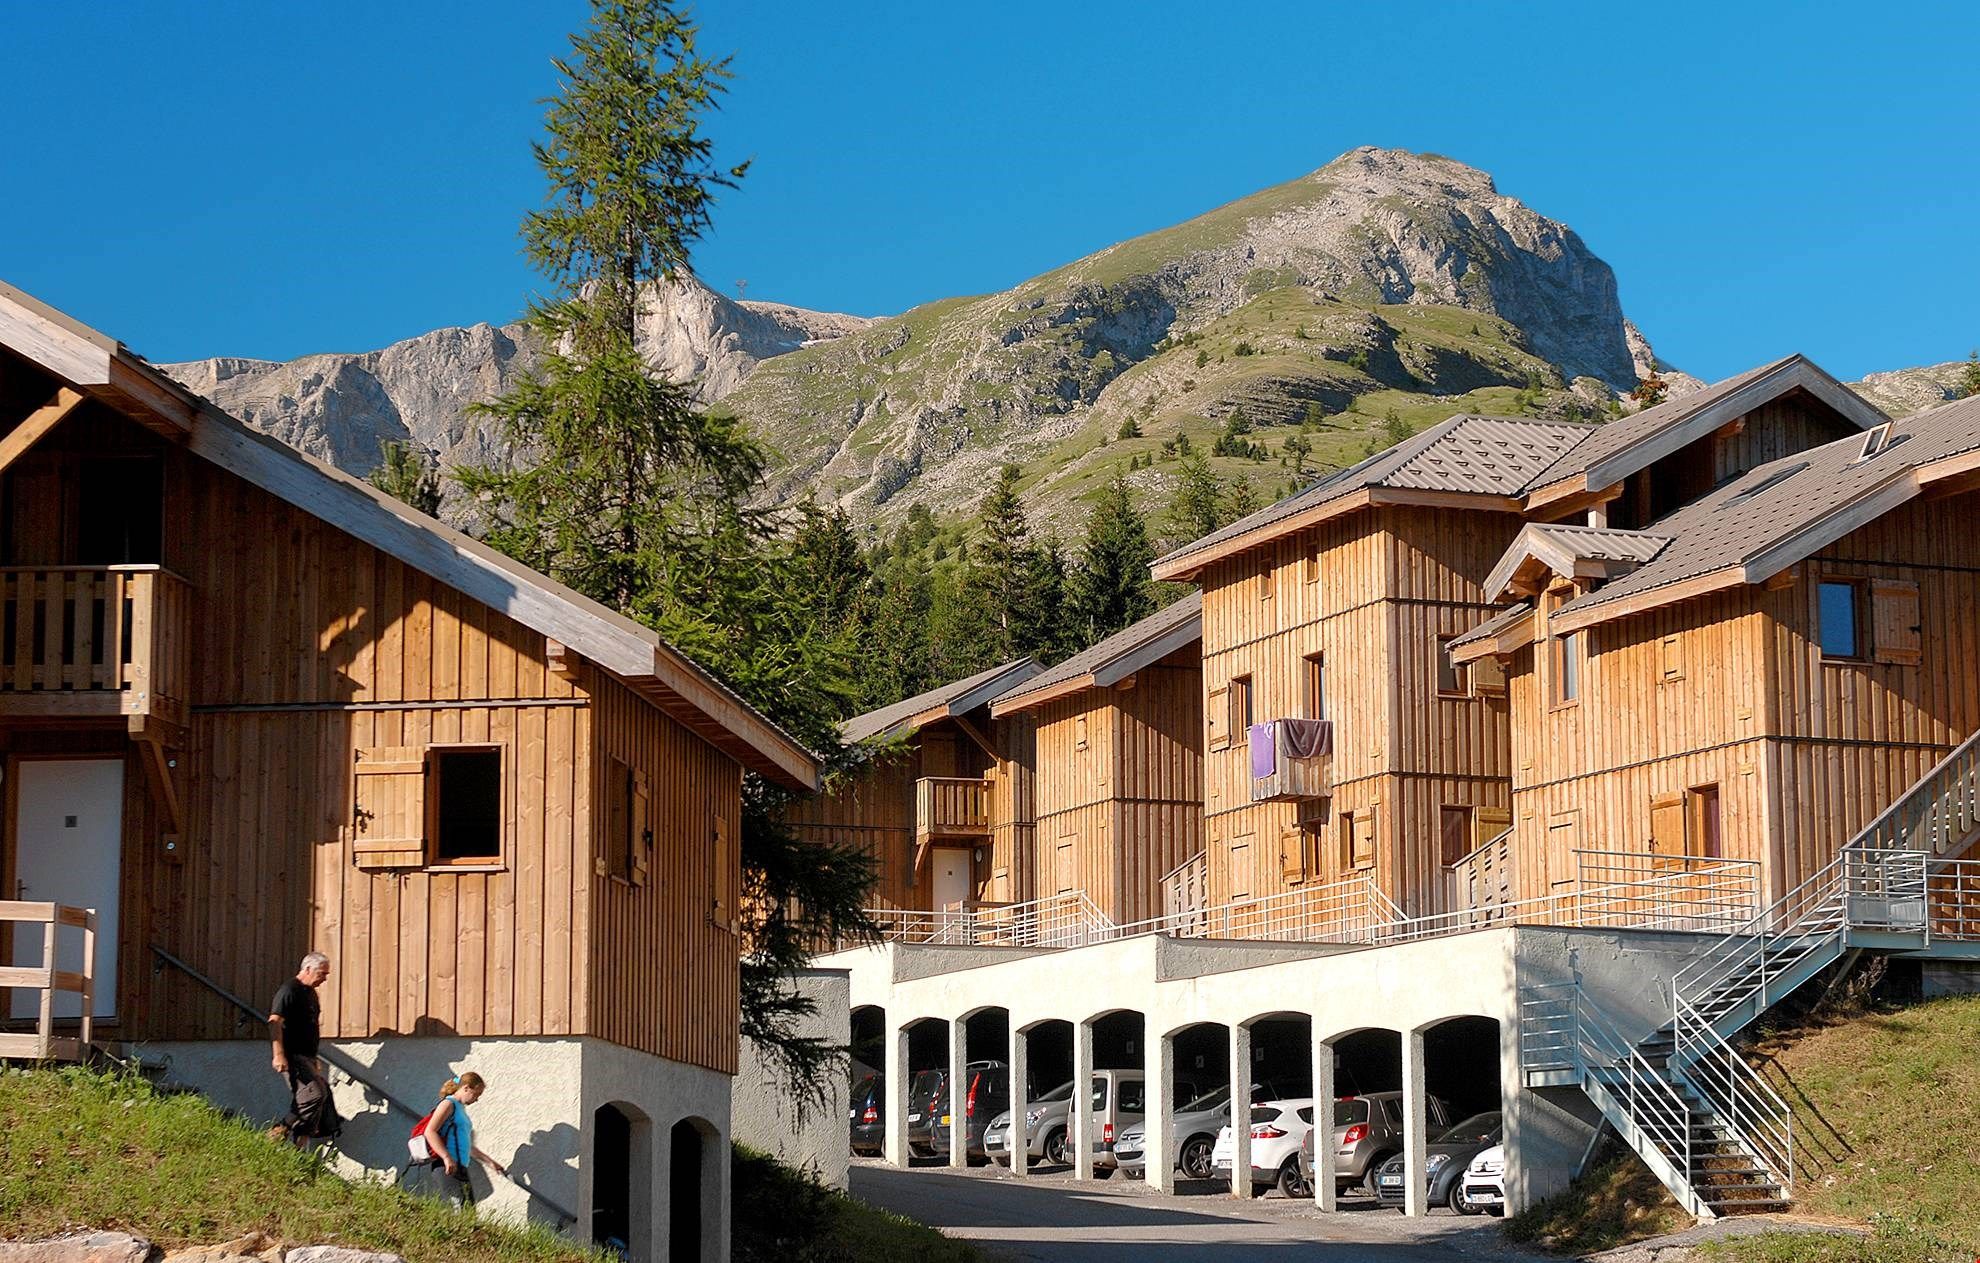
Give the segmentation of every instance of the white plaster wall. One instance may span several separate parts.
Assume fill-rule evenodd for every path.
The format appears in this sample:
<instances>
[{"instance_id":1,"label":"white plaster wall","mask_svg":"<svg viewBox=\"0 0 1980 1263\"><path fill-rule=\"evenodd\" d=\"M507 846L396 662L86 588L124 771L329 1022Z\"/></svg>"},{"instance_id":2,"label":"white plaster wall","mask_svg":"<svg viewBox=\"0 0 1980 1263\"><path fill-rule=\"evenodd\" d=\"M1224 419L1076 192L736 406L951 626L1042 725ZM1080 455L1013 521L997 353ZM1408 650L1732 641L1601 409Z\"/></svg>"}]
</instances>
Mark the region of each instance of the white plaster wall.
<instances>
[{"instance_id":1,"label":"white plaster wall","mask_svg":"<svg viewBox=\"0 0 1980 1263\"><path fill-rule=\"evenodd\" d=\"M577 1125L582 1067L579 1039L477 1039L458 1037L412 1037L381 1041L340 1041L324 1044L338 1109L346 1121L338 1146L340 1174L394 1181L408 1160L407 1141L414 1121L338 1070L339 1062L350 1066L420 1114L437 1103L440 1085L456 1074L473 1069L487 1081L487 1092L472 1109L477 1147L510 1167L513 1174L573 1217L580 1212ZM267 1040L151 1042L140 1049L147 1060L166 1060L168 1082L194 1089L223 1107L269 1123L279 1120L289 1105L286 1080L272 1070ZM480 1213L513 1221L525 1218L558 1226L560 1212L477 1165L472 1176Z\"/></svg>"},{"instance_id":2,"label":"white plaster wall","mask_svg":"<svg viewBox=\"0 0 1980 1263\"><path fill-rule=\"evenodd\" d=\"M582 1124L579 1208L591 1207L591 1119L596 1108L606 1104L630 1105L649 1125L652 1200L651 1249L641 1252L636 1241L631 1263L659 1263L669 1260L670 1132L682 1120L697 1120L712 1132L703 1157L701 1263L727 1263L730 1247L731 1182L729 1154L732 1080L728 1075L678 1063L595 1039L582 1040L582 1102L576 1117ZM697 1263L683 1258L669 1263Z\"/></svg>"},{"instance_id":3,"label":"white plaster wall","mask_svg":"<svg viewBox=\"0 0 1980 1263\"><path fill-rule=\"evenodd\" d=\"M731 1112L736 1142L776 1156L784 1164L810 1172L829 1187L847 1188L849 1157L848 1119L850 1083L846 1074L830 1074L825 1101L800 1106L779 1074L757 1052L754 1043L743 1038ZM845 969L809 969L796 976L797 990L814 1004L814 1015L799 1026L799 1033L817 1038L834 1047L843 1047L850 1042L850 975Z\"/></svg>"}]
</instances>

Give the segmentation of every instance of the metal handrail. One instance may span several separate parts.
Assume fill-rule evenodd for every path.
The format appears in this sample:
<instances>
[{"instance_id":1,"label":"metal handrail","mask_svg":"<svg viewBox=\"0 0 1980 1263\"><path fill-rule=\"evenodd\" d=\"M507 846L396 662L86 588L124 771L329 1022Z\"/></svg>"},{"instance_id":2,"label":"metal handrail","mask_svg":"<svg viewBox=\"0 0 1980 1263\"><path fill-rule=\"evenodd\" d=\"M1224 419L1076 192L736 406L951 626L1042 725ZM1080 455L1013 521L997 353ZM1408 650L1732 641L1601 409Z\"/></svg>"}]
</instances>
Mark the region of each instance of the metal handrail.
<instances>
[{"instance_id":1,"label":"metal handrail","mask_svg":"<svg viewBox=\"0 0 1980 1263\"><path fill-rule=\"evenodd\" d=\"M218 996L244 1015L247 1021L267 1023L268 1015L163 946L153 943L150 950L161 961L179 970ZM319 1055L352 1081L380 1097L389 1106L417 1122L427 1111L417 1110L356 1070L348 1058L326 1047L319 1047ZM570 1224L579 1223L580 1217L524 1181L514 1173L504 1170L503 1178L555 1212Z\"/></svg>"},{"instance_id":2,"label":"metal handrail","mask_svg":"<svg viewBox=\"0 0 1980 1263\"><path fill-rule=\"evenodd\" d=\"M1609 1018L1575 982L1526 986L1527 997L1560 991L1565 999L1521 999L1521 1010L1538 1009L1553 1016L1540 1018L1567 1043L1550 1045L1567 1053L1566 1063L1549 1063L1573 1069L1584 1082L1592 1078L1614 1094L1627 1116L1660 1151L1683 1171L1688 1182L1692 1171L1691 1108L1677 1088L1644 1057L1639 1047L1622 1037ZM1539 1050L1528 1045L1527 1026L1532 1019L1522 1015L1522 1061L1532 1068L1527 1058ZM1602 1070L1614 1075L1614 1080L1603 1080Z\"/></svg>"},{"instance_id":3,"label":"metal handrail","mask_svg":"<svg viewBox=\"0 0 1980 1263\"><path fill-rule=\"evenodd\" d=\"M1737 1051L1700 1012L1682 1001L1673 1027L1674 1044L1671 1064L1676 1074L1712 1103L1722 1122L1744 1148L1767 1165L1780 1178L1783 1195L1791 1195L1794 1179L1793 1111L1786 1101Z\"/></svg>"}]
</instances>

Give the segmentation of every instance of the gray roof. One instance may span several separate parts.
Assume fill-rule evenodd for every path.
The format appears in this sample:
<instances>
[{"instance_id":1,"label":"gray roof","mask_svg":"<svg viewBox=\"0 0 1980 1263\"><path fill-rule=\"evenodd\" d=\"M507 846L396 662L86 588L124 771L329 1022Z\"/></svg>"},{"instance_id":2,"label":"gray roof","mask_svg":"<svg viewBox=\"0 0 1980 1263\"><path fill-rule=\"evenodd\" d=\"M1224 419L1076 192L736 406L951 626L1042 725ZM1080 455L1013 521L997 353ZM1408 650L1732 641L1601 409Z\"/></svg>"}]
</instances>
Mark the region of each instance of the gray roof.
<instances>
[{"instance_id":1,"label":"gray roof","mask_svg":"<svg viewBox=\"0 0 1980 1263\"><path fill-rule=\"evenodd\" d=\"M1383 487L1517 497L1535 476L1598 428L1590 424L1459 414L1293 495L1171 552L1156 564L1184 559L1302 512L1368 488Z\"/></svg>"},{"instance_id":2,"label":"gray roof","mask_svg":"<svg viewBox=\"0 0 1980 1263\"><path fill-rule=\"evenodd\" d=\"M1953 455L1980 450L1980 397L1974 397L1891 423L1890 437L1877 455L1859 460L1867 437L1855 435L1760 466L1651 525L1649 530L1673 541L1642 566L1563 606L1560 613L1590 610L1730 567L1745 566L1744 582L1758 582L1819 549L1860 522L1847 511L1867 504L1884 512L1918 493L1910 472L1917 467Z\"/></svg>"},{"instance_id":3,"label":"gray roof","mask_svg":"<svg viewBox=\"0 0 1980 1263\"><path fill-rule=\"evenodd\" d=\"M1020 684L995 699L993 706L1000 714L1028 697L1092 675L1095 686L1110 685L1183 646L1201 639L1202 592L1198 590Z\"/></svg>"},{"instance_id":4,"label":"gray roof","mask_svg":"<svg viewBox=\"0 0 1980 1263\"><path fill-rule=\"evenodd\" d=\"M1013 660L844 721L839 730L849 744L876 737L890 738L907 734L926 722L967 713L1041 671L1041 665L1029 656Z\"/></svg>"},{"instance_id":5,"label":"gray roof","mask_svg":"<svg viewBox=\"0 0 1980 1263\"><path fill-rule=\"evenodd\" d=\"M1450 641L1451 646L1455 647L1497 635L1534 611L1531 601L1521 601L1495 614L1490 618Z\"/></svg>"},{"instance_id":6,"label":"gray roof","mask_svg":"<svg viewBox=\"0 0 1980 1263\"><path fill-rule=\"evenodd\" d=\"M1537 560L1555 572L1614 578L1626 569L1650 560L1670 542L1670 536L1642 531L1593 527L1568 523L1528 523L1519 533L1482 584L1488 599L1501 599L1529 560ZM1577 567L1575 563L1585 561L1597 563L1594 567Z\"/></svg>"},{"instance_id":7,"label":"gray roof","mask_svg":"<svg viewBox=\"0 0 1980 1263\"><path fill-rule=\"evenodd\" d=\"M1886 416L1805 357L1797 353L1730 377L1699 390L1603 425L1539 473L1525 489L1532 491L1575 475L1589 475L1589 486L1608 486L1666 453L1655 440L1668 436L1679 445L1690 440L1686 424L1703 418L1708 425L1716 424L1710 416L1723 407L1732 409L1726 420L1796 388L1804 389L1861 429L1887 420Z\"/></svg>"}]
</instances>

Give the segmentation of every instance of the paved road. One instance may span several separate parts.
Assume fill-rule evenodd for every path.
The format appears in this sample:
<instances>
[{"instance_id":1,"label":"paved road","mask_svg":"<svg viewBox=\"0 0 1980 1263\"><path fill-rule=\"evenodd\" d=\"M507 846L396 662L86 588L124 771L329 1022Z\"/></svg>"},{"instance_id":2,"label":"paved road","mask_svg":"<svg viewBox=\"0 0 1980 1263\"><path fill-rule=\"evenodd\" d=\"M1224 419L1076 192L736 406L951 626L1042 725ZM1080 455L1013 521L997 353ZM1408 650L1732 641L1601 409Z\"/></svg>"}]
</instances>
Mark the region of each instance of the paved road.
<instances>
[{"instance_id":1,"label":"paved road","mask_svg":"<svg viewBox=\"0 0 1980 1263\"><path fill-rule=\"evenodd\" d=\"M1151 1258L1191 1263L1241 1259L1253 1263L1305 1260L1346 1263L1451 1263L1455 1260L1528 1260L1536 1257L1504 1245L1495 1219L1458 1217L1445 1210L1418 1221L1372 1205L1323 1216L1308 1203L1271 1198L1242 1203L1203 1185L1201 1192L1166 1197L1124 1178L1082 1184L1056 1174L1018 1179L983 1167L961 1172L935 1166L902 1171L874 1161L855 1159L851 1171L851 1193L867 1202L936 1226L1006 1259L1077 1263L1138 1263Z\"/></svg>"}]
</instances>

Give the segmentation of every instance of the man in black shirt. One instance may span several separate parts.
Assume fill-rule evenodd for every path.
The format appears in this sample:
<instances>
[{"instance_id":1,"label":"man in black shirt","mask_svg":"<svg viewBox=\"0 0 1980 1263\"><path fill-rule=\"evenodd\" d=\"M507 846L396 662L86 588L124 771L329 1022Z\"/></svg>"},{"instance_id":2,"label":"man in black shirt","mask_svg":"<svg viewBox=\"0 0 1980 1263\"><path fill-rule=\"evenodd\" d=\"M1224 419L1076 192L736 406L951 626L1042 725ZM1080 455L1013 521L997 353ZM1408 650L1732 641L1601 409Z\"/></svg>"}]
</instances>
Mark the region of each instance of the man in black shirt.
<instances>
[{"instance_id":1,"label":"man in black shirt","mask_svg":"<svg viewBox=\"0 0 1980 1263\"><path fill-rule=\"evenodd\" d=\"M286 981L276 992L270 1016L273 1069L286 1077L291 1092L291 1107L282 1129L296 1145L334 1136L340 1128L319 1058L320 1032L320 1004L316 991L330 975L330 959L322 952L310 952L302 961L295 977Z\"/></svg>"}]
</instances>

